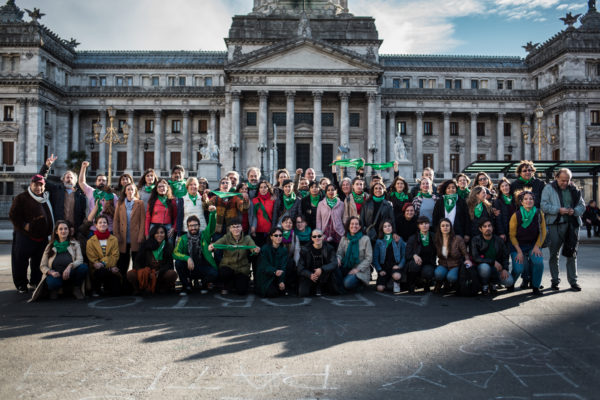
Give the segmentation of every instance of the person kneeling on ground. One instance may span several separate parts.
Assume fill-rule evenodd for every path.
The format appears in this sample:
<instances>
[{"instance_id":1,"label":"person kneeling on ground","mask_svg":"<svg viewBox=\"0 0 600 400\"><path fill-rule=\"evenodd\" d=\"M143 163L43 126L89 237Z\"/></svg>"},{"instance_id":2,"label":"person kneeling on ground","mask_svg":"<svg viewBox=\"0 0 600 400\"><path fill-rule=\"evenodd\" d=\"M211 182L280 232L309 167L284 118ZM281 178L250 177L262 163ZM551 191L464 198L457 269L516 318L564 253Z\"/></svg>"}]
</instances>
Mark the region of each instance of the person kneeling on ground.
<instances>
[{"instance_id":1,"label":"person kneeling on ground","mask_svg":"<svg viewBox=\"0 0 600 400\"><path fill-rule=\"evenodd\" d=\"M282 228L272 228L269 234L269 241L261 249L261 254L257 268L257 274L255 278L256 288L257 293L263 297L277 297L286 294L290 285L288 281L293 272L289 270L294 267L294 263L289 263L289 254L287 249L282 245L283 235Z\"/></svg>"},{"instance_id":2,"label":"person kneeling on ground","mask_svg":"<svg viewBox=\"0 0 600 400\"><path fill-rule=\"evenodd\" d=\"M514 280L508 271L509 252L505 243L501 237L493 234L493 223L488 219L482 219L479 223L479 230L481 234L474 237L471 246L471 252L473 257L473 261L477 266L482 286L482 293L485 295L494 291L493 287L493 283L499 282L511 292L514 290Z\"/></svg>"},{"instance_id":3,"label":"person kneeling on ground","mask_svg":"<svg viewBox=\"0 0 600 400\"><path fill-rule=\"evenodd\" d=\"M173 269L172 247L167 238L167 229L162 225L158 224L151 228L149 234L149 238L143 243L134 263L134 269L127 272L127 279L132 285L137 293L141 291L152 293L174 290L177 274Z\"/></svg>"},{"instance_id":4,"label":"person kneeling on ground","mask_svg":"<svg viewBox=\"0 0 600 400\"><path fill-rule=\"evenodd\" d=\"M337 295L340 291L337 286L334 277L334 272L337 268L337 263L336 254L332 246L325 242L323 233L320 229L316 229L311 232L311 241L313 242L302 247L297 267L299 279L299 297L306 297L313 293L319 297L324 291Z\"/></svg>"},{"instance_id":5,"label":"person kneeling on ground","mask_svg":"<svg viewBox=\"0 0 600 400\"><path fill-rule=\"evenodd\" d=\"M378 274L377 281L377 291L382 292L392 284L393 294L399 294L401 290L400 287L400 281L404 272L406 243L399 236L393 237L393 227L390 220L384 220L380 227L379 238L375 243L373 261L373 265Z\"/></svg>"},{"instance_id":6,"label":"person kneeling on ground","mask_svg":"<svg viewBox=\"0 0 600 400\"><path fill-rule=\"evenodd\" d=\"M86 248L87 257L91 266L90 271L92 287L92 297L98 297L103 291L111 295L116 295L120 294L122 281L122 276L117 265L120 256L118 240L115 236L111 235L108 229L109 224L107 215L101 214L96 220L94 235L87 241Z\"/></svg>"},{"instance_id":7,"label":"person kneeling on ground","mask_svg":"<svg viewBox=\"0 0 600 400\"><path fill-rule=\"evenodd\" d=\"M192 291L191 279L200 279L202 286L202 294L213 288L218 276L217 265L208 247L216 225L216 207L211 205L209 208L210 215L208 225L204 231L200 232L201 221L196 215L192 215L187 218L186 227L186 233L178 239L173 255L175 262L175 267L182 285L182 290L180 295L184 296L188 294Z\"/></svg>"}]
</instances>

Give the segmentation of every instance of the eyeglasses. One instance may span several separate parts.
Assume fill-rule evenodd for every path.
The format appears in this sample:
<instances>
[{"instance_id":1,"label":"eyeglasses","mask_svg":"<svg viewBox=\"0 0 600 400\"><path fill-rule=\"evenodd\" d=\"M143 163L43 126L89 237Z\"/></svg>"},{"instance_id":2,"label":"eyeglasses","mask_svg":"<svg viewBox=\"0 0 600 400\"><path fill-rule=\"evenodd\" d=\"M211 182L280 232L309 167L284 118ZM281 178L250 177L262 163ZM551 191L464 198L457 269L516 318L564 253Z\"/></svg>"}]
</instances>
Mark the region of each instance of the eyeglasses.
<instances>
[{"instance_id":1,"label":"eyeglasses","mask_svg":"<svg viewBox=\"0 0 600 400\"><path fill-rule=\"evenodd\" d=\"M191 224L187 226L189 227L187 228L198 228L199 226L199 224Z\"/></svg>"},{"instance_id":2,"label":"eyeglasses","mask_svg":"<svg viewBox=\"0 0 600 400\"><path fill-rule=\"evenodd\" d=\"M277 237L282 237L282 234L273 234L272 237L279 238Z\"/></svg>"},{"instance_id":3,"label":"eyeglasses","mask_svg":"<svg viewBox=\"0 0 600 400\"><path fill-rule=\"evenodd\" d=\"M488 178L486 177L481 177L480 176L479 181L488 180Z\"/></svg>"},{"instance_id":4,"label":"eyeglasses","mask_svg":"<svg viewBox=\"0 0 600 400\"><path fill-rule=\"evenodd\" d=\"M322 238L323 235L313 235L310 237L315 238Z\"/></svg>"},{"instance_id":5,"label":"eyeglasses","mask_svg":"<svg viewBox=\"0 0 600 400\"><path fill-rule=\"evenodd\" d=\"M534 172L535 170L530 168L528 169L523 169L523 172Z\"/></svg>"}]
</instances>

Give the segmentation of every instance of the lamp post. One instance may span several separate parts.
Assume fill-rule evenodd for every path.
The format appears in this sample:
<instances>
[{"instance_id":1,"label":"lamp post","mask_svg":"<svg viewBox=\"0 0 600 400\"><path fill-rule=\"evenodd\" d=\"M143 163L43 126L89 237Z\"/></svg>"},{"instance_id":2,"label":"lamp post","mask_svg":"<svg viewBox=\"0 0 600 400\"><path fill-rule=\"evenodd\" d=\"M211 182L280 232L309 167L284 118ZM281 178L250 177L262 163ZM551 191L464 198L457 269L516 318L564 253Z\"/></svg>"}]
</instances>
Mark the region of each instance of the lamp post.
<instances>
[{"instance_id":1,"label":"lamp post","mask_svg":"<svg viewBox=\"0 0 600 400\"><path fill-rule=\"evenodd\" d=\"M545 132L542 132L541 125L541 121L544 114L544 110L539 102L535 110L536 117L538 122L537 131L529 138L529 128L530 128L528 124L523 124L521 128L525 144L537 144L538 150L538 161L541 160L541 147L542 143L547 144L556 144L556 135L552 133L549 139Z\"/></svg>"},{"instance_id":2,"label":"lamp post","mask_svg":"<svg viewBox=\"0 0 600 400\"><path fill-rule=\"evenodd\" d=\"M378 150L375 144L371 144L370 148L368 149L371 154L371 162L374 163L375 163L375 152L376 154ZM374 175L375 173L375 171L372 167L372 171L371 174Z\"/></svg>"},{"instance_id":3,"label":"lamp post","mask_svg":"<svg viewBox=\"0 0 600 400\"><path fill-rule=\"evenodd\" d=\"M264 154L267 150L267 148L266 144L263 143L258 146L258 150L261 154L261 176L264 176Z\"/></svg>"},{"instance_id":4,"label":"lamp post","mask_svg":"<svg viewBox=\"0 0 600 400\"><path fill-rule=\"evenodd\" d=\"M121 138L118 133L118 129L114 127L114 119L117 111L111 106L107 110L109 117L109 124L111 125L106 128L106 134L101 139L99 136L102 130L102 125L99 121L93 125L94 136L94 140L99 143L105 143L109 144L107 185L110 186L112 174L112 144L127 144L130 126L125 122L122 127L123 137Z\"/></svg>"},{"instance_id":5,"label":"lamp post","mask_svg":"<svg viewBox=\"0 0 600 400\"><path fill-rule=\"evenodd\" d=\"M239 145L238 147L237 144L234 143L230 148L230 150L233 154L233 169L235 172L236 168L236 153L239 149Z\"/></svg>"}]
</instances>

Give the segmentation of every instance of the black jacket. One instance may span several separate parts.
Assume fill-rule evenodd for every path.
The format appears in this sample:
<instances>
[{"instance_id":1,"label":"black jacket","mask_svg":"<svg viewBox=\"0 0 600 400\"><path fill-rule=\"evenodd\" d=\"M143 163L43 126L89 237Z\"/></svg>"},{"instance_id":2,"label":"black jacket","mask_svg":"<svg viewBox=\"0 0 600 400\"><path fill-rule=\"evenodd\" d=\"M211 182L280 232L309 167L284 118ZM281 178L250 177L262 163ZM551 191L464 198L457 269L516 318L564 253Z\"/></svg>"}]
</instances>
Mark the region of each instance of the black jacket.
<instances>
[{"instance_id":1,"label":"black jacket","mask_svg":"<svg viewBox=\"0 0 600 400\"><path fill-rule=\"evenodd\" d=\"M46 180L45 188L50 194L50 202L52 206L55 221L61 220L65 220L64 210L65 192L66 190L63 182L57 183L47 180L49 169L46 164L43 164L39 174L43 176ZM82 224L86 217L87 200L85 194L78 188L74 188L74 226L76 229Z\"/></svg>"},{"instance_id":2,"label":"black jacket","mask_svg":"<svg viewBox=\"0 0 600 400\"><path fill-rule=\"evenodd\" d=\"M309 244L301 248L300 256L297 267L298 275L302 277L309 278L316 268L313 265L311 252L312 244ZM322 251L323 257L323 264L322 268L323 272L329 272L334 271L337 267L337 259L335 250L328 243L323 243Z\"/></svg>"},{"instance_id":3,"label":"black jacket","mask_svg":"<svg viewBox=\"0 0 600 400\"><path fill-rule=\"evenodd\" d=\"M542 192L546 184L541 180L534 177L528 186L534 194L534 204L536 208L540 209L541 197ZM518 178L511 183L510 188L511 195L514 195L515 191L522 191L526 185L521 181Z\"/></svg>"},{"instance_id":4,"label":"black jacket","mask_svg":"<svg viewBox=\"0 0 600 400\"><path fill-rule=\"evenodd\" d=\"M465 234L470 236L471 238L476 236L480 234L479 227L479 221L483 219L489 219L492 223L492 225L495 225L495 218L493 213L489 213L486 207L484 206L482 214L479 218L475 217L474 216L472 220L469 214L469 227L466 231Z\"/></svg>"},{"instance_id":5,"label":"black jacket","mask_svg":"<svg viewBox=\"0 0 600 400\"><path fill-rule=\"evenodd\" d=\"M465 200L459 197L456 206L456 214L453 226L455 234L462 237L469 234L469 219L468 208ZM434 208L432 218L432 230L436 230L441 219L445 218L445 209L443 195L436 202Z\"/></svg>"},{"instance_id":6,"label":"black jacket","mask_svg":"<svg viewBox=\"0 0 600 400\"><path fill-rule=\"evenodd\" d=\"M396 227L392 203L387 200L383 199L376 214L375 211L375 205L373 200L370 198L361 206L360 218L361 225L373 244L377 238L380 224L386 220L390 220L393 227L393 232L396 232Z\"/></svg>"},{"instance_id":7,"label":"black jacket","mask_svg":"<svg viewBox=\"0 0 600 400\"><path fill-rule=\"evenodd\" d=\"M428 252L423 252L423 248L420 237L420 233L418 232L411 236L408 241L406 247L406 258L407 262L414 261L413 256L417 255L421 257L424 265L428 265L437 266L436 261L437 253L434 241L434 236L430 230L429 235L429 246L430 248Z\"/></svg>"},{"instance_id":8,"label":"black jacket","mask_svg":"<svg viewBox=\"0 0 600 400\"><path fill-rule=\"evenodd\" d=\"M508 271L509 253L508 249L504 241L497 235L493 235L492 237L494 241L496 252L496 256L494 260L486 258L485 254L488 249L488 244L480 233L471 240L470 246L474 264L489 264L492 268L497 260L501 264L503 269Z\"/></svg>"},{"instance_id":9,"label":"black jacket","mask_svg":"<svg viewBox=\"0 0 600 400\"><path fill-rule=\"evenodd\" d=\"M306 218L308 226L314 230L316 227L317 207L313 207L310 199L310 195L305 196L307 197L302 198L301 202L300 211L302 215ZM319 198L322 200L322 197Z\"/></svg>"},{"instance_id":10,"label":"black jacket","mask_svg":"<svg viewBox=\"0 0 600 400\"><path fill-rule=\"evenodd\" d=\"M508 241L509 229L509 224L511 216L515 211L514 202L513 200L513 204L509 205L506 204L500 195L493 203L493 208L500 211L500 215L497 216L495 220L495 234L500 235L505 234Z\"/></svg>"}]
</instances>

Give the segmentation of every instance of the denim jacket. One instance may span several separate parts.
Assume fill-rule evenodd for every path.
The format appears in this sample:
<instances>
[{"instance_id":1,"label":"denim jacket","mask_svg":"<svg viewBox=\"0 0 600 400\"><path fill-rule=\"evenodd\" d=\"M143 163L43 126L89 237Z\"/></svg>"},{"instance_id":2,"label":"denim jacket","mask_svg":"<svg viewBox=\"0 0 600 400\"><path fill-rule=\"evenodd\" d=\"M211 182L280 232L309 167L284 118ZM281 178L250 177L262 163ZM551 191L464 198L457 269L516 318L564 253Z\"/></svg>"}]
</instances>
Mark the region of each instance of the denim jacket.
<instances>
[{"instance_id":1,"label":"denim jacket","mask_svg":"<svg viewBox=\"0 0 600 400\"><path fill-rule=\"evenodd\" d=\"M386 241L382 239L378 239L375 244L374 249L373 265L377 272L381 271L382 267L385 263L387 245ZM405 262L405 254L406 244L401 237L398 241L392 240L391 244L393 248L394 257L398 266L403 269Z\"/></svg>"}]
</instances>

